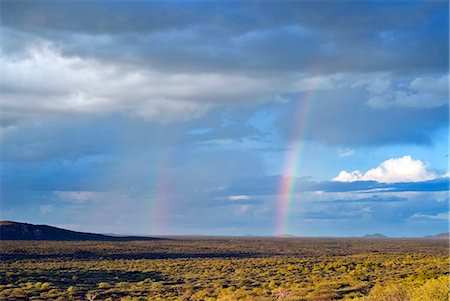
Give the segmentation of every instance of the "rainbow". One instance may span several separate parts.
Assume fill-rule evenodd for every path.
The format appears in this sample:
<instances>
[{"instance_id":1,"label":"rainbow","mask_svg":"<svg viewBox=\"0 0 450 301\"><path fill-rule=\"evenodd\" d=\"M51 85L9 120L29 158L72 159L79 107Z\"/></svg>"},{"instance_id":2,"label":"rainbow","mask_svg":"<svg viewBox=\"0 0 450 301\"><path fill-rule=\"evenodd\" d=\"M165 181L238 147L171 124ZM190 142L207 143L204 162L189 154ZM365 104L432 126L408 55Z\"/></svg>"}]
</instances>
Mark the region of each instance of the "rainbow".
<instances>
[{"instance_id":1,"label":"rainbow","mask_svg":"<svg viewBox=\"0 0 450 301\"><path fill-rule=\"evenodd\" d=\"M170 204L171 178L170 169L167 163L169 162L170 158L169 151L161 151L156 157L156 162L158 167L157 176L153 184L153 194L150 198L150 207L151 215L150 219L151 229L151 233L155 235L160 235L167 234L167 210Z\"/></svg>"},{"instance_id":2,"label":"rainbow","mask_svg":"<svg viewBox=\"0 0 450 301\"><path fill-rule=\"evenodd\" d=\"M297 187L296 179L298 178L298 167L301 162L304 145L302 138L305 132L308 119L310 115L313 101L317 88L318 82L314 80L310 90L308 90L300 101L297 111L293 131L294 142L292 144L285 158L281 179L279 185L277 202L276 235L288 234L289 218L289 211L291 203Z\"/></svg>"}]
</instances>

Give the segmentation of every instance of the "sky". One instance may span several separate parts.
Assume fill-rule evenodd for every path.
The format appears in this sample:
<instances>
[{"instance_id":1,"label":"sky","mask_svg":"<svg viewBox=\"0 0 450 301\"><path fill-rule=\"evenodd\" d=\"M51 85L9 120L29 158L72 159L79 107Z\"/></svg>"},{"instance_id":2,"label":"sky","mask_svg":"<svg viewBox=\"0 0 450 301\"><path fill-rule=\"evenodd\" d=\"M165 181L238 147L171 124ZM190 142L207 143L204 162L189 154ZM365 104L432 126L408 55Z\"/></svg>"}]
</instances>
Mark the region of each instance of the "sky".
<instances>
[{"instance_id":1,"label":"sky","mask_svg":"<svg viewBox=\"0 0 450 301\"><path fill-rule=\"evenodd\" d=\"M142 1L3 1L1 5L0 102L1 182L1 219L49 225L87 232L147 235L234 235L359 236L375 232L394 237L425 236L448 231L449 217L449 72L449 5L447 1Z\"/></svg>"}]
</instances>

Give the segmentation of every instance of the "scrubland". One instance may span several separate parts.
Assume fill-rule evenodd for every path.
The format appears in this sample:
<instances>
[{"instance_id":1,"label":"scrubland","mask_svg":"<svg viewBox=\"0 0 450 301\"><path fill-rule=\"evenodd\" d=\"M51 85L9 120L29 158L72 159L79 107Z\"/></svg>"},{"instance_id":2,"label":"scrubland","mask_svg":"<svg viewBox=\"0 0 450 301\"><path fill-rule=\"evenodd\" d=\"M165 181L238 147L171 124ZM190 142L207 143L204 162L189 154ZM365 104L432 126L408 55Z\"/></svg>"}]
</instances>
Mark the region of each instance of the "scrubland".
<instances>
[{"instance_id":1,"label":"scrubland","mask_svg":"<svg viewBox=\"0 0 450 301\"><path fill-rule=\"evenodd\" d=\"M449 297L449 244L447 240L433 239L344 239L310 238L172 238L156 241L124 242L71 242L1 241L0 286L0 300L191 300L195 301L230 300L287 300L320 301L335 300L392 301L446 301Z\"/></svg>"}]
</instances>

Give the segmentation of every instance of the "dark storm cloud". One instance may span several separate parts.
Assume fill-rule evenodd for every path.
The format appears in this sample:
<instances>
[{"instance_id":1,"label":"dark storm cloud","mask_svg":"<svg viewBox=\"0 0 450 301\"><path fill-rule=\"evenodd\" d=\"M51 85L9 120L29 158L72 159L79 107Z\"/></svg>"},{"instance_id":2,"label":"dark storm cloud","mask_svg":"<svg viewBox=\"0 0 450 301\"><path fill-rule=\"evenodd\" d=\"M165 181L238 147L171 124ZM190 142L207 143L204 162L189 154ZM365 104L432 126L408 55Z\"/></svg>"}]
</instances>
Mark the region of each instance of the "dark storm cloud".
<instances>
[{"instance_id":1,"label":"dark storm cloud","mask_svg":"<svg viewBox=\"0 0 450 301\"><path fill-rule=\"evenodd\" d=\"M336 87L318 93L311 112L305 112L310 120L306 138L344 145L372 145L403 143L430 144L434 132L448 124L448 107L374 109L368 105L369 94L362 89L349 88L351 82L365 77L367 72L384 71L394 75L408 73L410 78L425 74L432 78L448 69L448 16L445 3L385 2L231 2L113 2L3 1L2 14L6 72L5 80L0 83L5 100L1 120L2 126L12 126L32 117L59 114L105 114L127 111L148 119L159 119L163 122L191 121L219 106L270 103L284 93L300 95L298 82L307 77L338 73L347 73L347 88ZM288 137L297 112L294 101L280 112L279 133ZM221 133L224 139L237 129L230 127L214 131L214 135ZM238 130L259 135L250 126L240 124ZM47 42L53 44L50 48L40 47ZM50 85L43 77L59 83ZM311 89L323 90L320 85Z\"/></svg>"},{"instance_id":2,"label":"dark storm cloud","mask_svg":"<svg viewBox=\"0 0 450 301\"><path fill-rule=\"evenodd\" d=\"M387 3L348 1L336 3L335 1L307 2L286 1L282 2L262 1L252 3L235 1L230 2L180 1L166 1L162 2L148 1L99 1L93 2L81 1L77 2L43 1L39 3L32 1L3 1L3 16L5 24L31 30L37 27L51 29L98 34L108 34L120 32L146 32L170 28L183 27L195 24L212 24L225 27L234 32L246 32L254 29L287 25L301 21L310 27L330 30L334 32L356 32L374 29L400 28L416 22L444 5L440 3L429 3L405 2ZM78 22L82 16L85 22ZM350 15L352 22L347 22ZM403 14L402 18L398 17Z\"/></svg>"},{"instance_id":3,"label":"dark storm cloud","mask_svg":"<svg viewBox=\"0 0 450 301\"><path fill-rule=\"evenodd\" d=\"M308 71L316 65L322 65L322 72L371 71L416 72L420 70L445 70L448 64L448 17L446 3L404 2L297 2L166 2L61 2L3 1L2 20L5 27L36 34L58 43L65 53L72 55L92 56L96 58L148 65L162 70L205 71L241 71L245 72Z\"/></svg>"}]
</instances>

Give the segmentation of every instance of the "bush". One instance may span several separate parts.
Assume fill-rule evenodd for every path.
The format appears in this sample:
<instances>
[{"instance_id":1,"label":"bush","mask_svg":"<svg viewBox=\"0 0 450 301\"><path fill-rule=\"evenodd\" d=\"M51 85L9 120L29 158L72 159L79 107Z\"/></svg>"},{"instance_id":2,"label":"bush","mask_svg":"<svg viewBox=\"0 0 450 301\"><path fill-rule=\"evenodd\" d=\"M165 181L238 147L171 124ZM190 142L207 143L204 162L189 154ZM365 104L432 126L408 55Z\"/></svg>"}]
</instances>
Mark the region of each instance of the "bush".
<instances>
[{"instance_id":1,"label":"bush","mask_svg":"<svg viewBox=\"0 0 450 301\"><path fill-rule=\"evenodd\" d=\"M377 285L370 291L369 295L357 300L370 301L449 301L449 279L444 276L437 279L430 279L418 286L414 286L414 282L411 282L382 285Z\"/></svg>"},{"instance_id":2,"label":"bush","mask_svg":"<svg viewBox=\"0 0 450 301\"><path fill-rule=\"evenodd\" d=\"M449 288L450 290L449 283L447 277L441 277L437 279L432 279L427 281L421 286L415 289L411 294L411 301L445 301L449 300Z\"/></svg>"},{"instance_id":3,"label":"bush","mask_svg":"<svg viewBox=\"0 0 450 301\"><path fill-rule=\"evenodd\" d=\"M372 289L367 297L362 298L362 300L367 301L409 301L408 293L406 289L403 285L395 284L390 284L386 285L377 285Z\"/></svg>"},{"instance_id":4,"label":"bush","mask_svg":"<svg viewBox=\"0 0 450 301\"><path fill-rule=\"evenodd\" d=\"M108 288L109 286L109 284L105 282L101 282L99 283L98 284L98 288Z\"/></svg>"}]
</instances>

